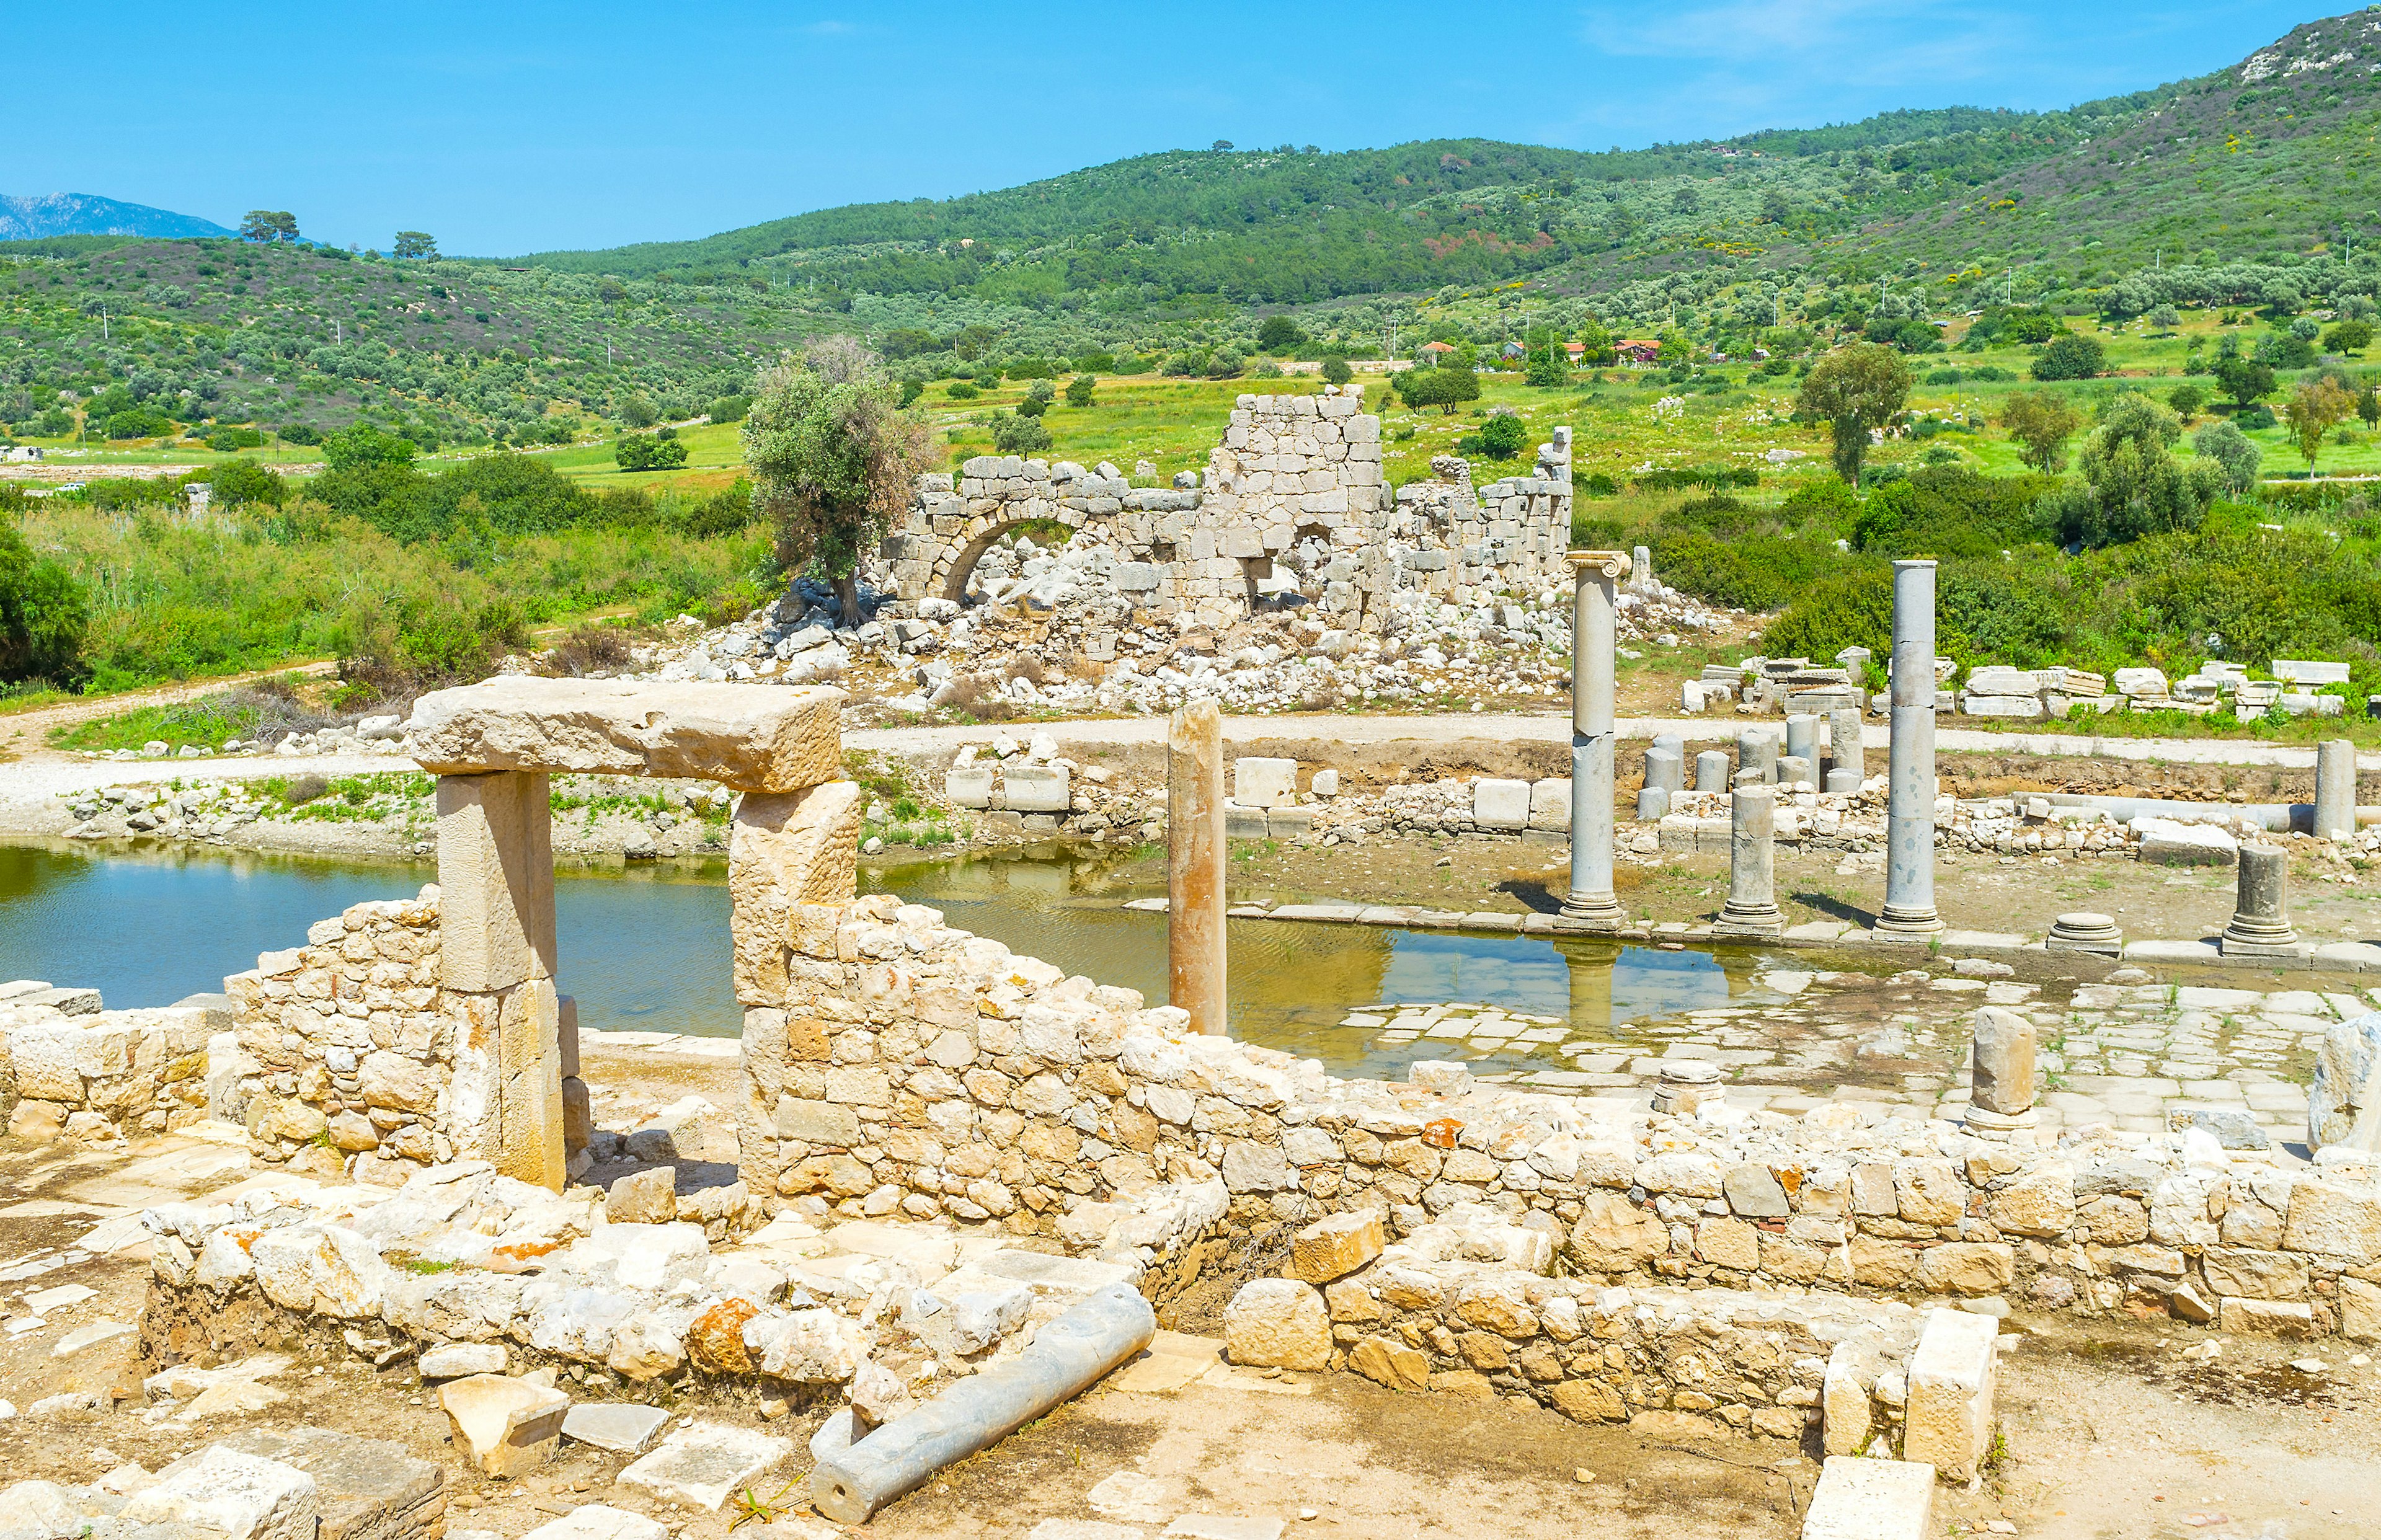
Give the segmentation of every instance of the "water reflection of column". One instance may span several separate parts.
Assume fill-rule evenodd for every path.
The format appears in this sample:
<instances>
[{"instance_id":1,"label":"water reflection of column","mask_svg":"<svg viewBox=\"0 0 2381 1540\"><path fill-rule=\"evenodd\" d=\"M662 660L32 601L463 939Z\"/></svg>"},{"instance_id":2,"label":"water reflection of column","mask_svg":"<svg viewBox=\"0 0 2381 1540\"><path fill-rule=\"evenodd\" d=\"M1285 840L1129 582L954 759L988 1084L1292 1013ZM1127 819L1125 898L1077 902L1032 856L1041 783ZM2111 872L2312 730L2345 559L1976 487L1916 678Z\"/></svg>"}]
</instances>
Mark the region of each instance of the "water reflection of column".
<instances>
[{"instance_id":1,"label":"water reflection of column","mask_svg":"<svg viewBox=\"0 0 2381 1540\"><path fill-rule=\"evenodd\" d=\"M1609 944L1596 943L1563 944L1559 949L1569 966L1570 1008L1569 1021L1574 1030L1602 1030L1615 1024L1614 981L1617 959L1607 954Z\"/></svg>"},{"instance_id":2,"label":"water reflection of column","mask_svg":"<svg viewBox=\"0 0 2381 1540\"><path fill-rule=\"evenodd\" d=\"M1625 917L1614 892L1614 746L1615 581L1630 570L1630 556L1618 551L1572 551L1567 556L1575 578L1573 625L1573 724L1570 824L1570 890L1561 909L1564 919L1597 929L1617 929Z\"/></svg>"},{"instance_id":3,"label":"water reflection of column","mask_svg":"<svg viewBox=\"0 0 2381 1540\"><path fill-rule=\"evenodd\" d=\"M1935 562L1929 558L1895 561L1886 892L1877 931L1923 935L1944 928L1934 902L1935 771Z\"/></svg>"}]
</instances>

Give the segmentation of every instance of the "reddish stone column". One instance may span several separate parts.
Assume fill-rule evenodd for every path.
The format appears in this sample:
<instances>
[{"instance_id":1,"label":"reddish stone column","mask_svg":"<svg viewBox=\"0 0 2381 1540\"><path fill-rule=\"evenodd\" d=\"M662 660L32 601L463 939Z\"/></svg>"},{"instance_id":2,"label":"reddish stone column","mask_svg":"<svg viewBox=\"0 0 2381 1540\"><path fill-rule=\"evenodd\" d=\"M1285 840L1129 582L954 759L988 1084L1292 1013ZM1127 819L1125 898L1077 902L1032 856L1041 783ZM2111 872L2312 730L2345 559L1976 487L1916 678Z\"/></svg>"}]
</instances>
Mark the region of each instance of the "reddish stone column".
<instances>
[{"instance_id":1,"label":"reddish stone column","mask_svg":"<svg viewBox=\"0 0 2381 1540\"><path fill-rule=\"evenodd\" d=\"M1188 1012L1194 1031L1219 1035L1227 1033L1225 798L1219 710L1212 700L1192 701L1171 715L1168 736L1169 1001Z\"/></svg>"}]
</instances>

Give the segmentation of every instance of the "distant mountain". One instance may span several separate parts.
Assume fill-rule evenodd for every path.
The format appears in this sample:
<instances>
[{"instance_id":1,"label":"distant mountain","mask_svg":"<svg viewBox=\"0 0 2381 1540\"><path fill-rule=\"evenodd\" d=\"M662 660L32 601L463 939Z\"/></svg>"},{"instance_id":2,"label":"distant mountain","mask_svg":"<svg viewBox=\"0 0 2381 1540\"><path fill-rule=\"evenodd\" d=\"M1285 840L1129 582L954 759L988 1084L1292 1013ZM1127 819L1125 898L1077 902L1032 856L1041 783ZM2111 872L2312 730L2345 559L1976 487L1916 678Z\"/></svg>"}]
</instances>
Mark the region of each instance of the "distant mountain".
<instances>
[{"instance_id":1,"label":"distant mountain","mask_svg":"<svg viewBox=\"0 0 2381 1540\"><path fill-rule=\"evenodd\" d=\"M55 193L28 196L0 195L0 240L37 239L77 235L108 235L166 238L232 236L235 231L198 217L89 194Z\"/></svg>"}]
</instances>

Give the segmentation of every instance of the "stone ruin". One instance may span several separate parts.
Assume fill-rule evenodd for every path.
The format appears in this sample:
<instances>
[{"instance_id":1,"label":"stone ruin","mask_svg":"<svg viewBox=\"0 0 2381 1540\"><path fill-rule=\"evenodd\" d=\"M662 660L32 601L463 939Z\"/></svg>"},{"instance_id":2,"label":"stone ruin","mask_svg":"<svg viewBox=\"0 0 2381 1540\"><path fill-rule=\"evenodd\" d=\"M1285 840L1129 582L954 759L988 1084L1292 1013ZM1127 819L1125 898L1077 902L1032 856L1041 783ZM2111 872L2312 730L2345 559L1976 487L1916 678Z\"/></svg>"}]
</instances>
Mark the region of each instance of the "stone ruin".
<instances>
[{"instance_id":1,"label":"stone ruin","mask_svg":"<svg viewBox=\"0 0 2381 1540\"><path fill-rule=\"evenodd\" d=\"M1383 474L1380 418L1361 411L1361 385L1310 396L1241 395L1203 475L1182 474L1173 489L1133 488L1117 469L986 455L968 460L958 477L926 475L907 517L881 545L885 583L904 605L968 600L985 557L1007 569L999 544L1029 523L1050 520L1074 530L1073 544L1106 553L1095 574L1124 606L1223 629L1262 606L1311 605L1338 629L1382 631L1394 602L1472 605L1562 585L1572 505L1569 428L1560 426L1538 450L1534 471L1474 487L1468 463L1449 455L1433 459L1435 479L1389 490Z\"/></svg>"},{"instance_id":2,"label":"stone ruin","mask_svg":"<svg viewBox=\"0 0 2381 1540\"><path fill-rule=\"evenodd\" d=\"M1829 1455L1887 1455L1967 1480L1989 1446L1997 1311L2155 1312L2231 1331L2381 1341L2381 1015L2336 1024L2311 1099L2320 1154L2228 1149L2204 1131L2037 1130L2032 1027L1979 1012L1974 1115L1964 1124L1835 1102L1798 1116L1731 1107L1711 1077L1667 1080L1653 1106L1479 1083L1459 1064L1417 1063L1404 1082L1333 1078L1315 1061L1190 1031L1184 1012L1054 968L890 896L854 897L858 791L840 771L836 691L509 678L423 698L412 749L440 778L440 885L412 903L360 906L231 984L233 1039L209 1042L190 1074L151 1054L152 1076L238 1103L267 1159L333 1143L359 1184L152 1210L153 1293L143 1349L157 1365L245 1350L266 1325L385 1359L453 1343L494 1344L497 1360L850 1402L858 1432L1019 1351L1039 1324L1120 1285L1164 1309L1204 1278L1238 1285L1224 1327L1233 1363L1362 1374L1396 1389L1528 1398L1578 1420L1822 1442ZM711 1212L657 1170L584 1188L586 1122L555 963L543 777L557 770L708 777L740 790L730 858L735 988L745 1008L736 1179ZM112 1033L101 1016L59 1016L10 1033L19 1086L61 1033ZM1243 1277L1249 1258L1288 1248L1280 1277Z\"/></svg>"}]
</instances>

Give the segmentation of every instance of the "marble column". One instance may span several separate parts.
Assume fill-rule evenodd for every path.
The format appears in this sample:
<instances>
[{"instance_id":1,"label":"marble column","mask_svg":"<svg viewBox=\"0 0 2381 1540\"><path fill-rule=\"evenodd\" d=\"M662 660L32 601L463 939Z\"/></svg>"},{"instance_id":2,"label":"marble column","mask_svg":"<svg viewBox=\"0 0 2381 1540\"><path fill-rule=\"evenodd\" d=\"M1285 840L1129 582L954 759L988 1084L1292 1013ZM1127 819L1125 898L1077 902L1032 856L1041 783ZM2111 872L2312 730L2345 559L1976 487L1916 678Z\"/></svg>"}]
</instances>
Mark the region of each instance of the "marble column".
<instances>
[{"instance_id":1,"label":"marble column","mask_svg":"<svg viewBox=\"0 0 2381 1540\"><path fill-rule=\"evenodd\" d=\"M1778 743L1776 734L1764 727L1745 727L1738 736L1737 768L1739 775L1748 771L1756 772L1763 784L1776 785L1778 755Z\"/></svg>"},{"instance_id":2,"label":"marble column","mask_svg":"<svg viewBox=\"0 0 2381 1540\"><path fill-rule=\"evenodd\" d=\"M2351 739L2325 740L2318 747L2313 834L2317 837L2342 842L2352 838L2356 829L2356 769L2355 746Z\"/></svg>"},{"instance_id":3,"label":"marble column","mask_svg":"<svg viewBox=\"0 0 2381 1540\"><path fill-rule=\"evenodd\" d=\"M1783 933L1782 915L1775 904L1775 787L1759 782L1756 772L1740 772L1731 794L1730 894L1712 928L1715 935L1776 937Z\"/></svg>"},{"instance_id":4,"label":"marble column","mask_svg":"<svg viewBox=\"0 0 2381 1540\"><path fill-rule=\"evenodd\" d=\"M2296 958L2298 939L2287 915L2288 851L2278 846L2251 843L2239 848L2236 911L2218 940L2222 955L2258 958Z\"/></svg>"},{"instance_id":5,"label":"marble column","mask_svg":"<svg viewBox=\"0 0 2381 1540\"><path fill-rule=\"evenodd\" d=\"M1219 712L1214 700L1203 698L1176 710L1168 724L1167 857L1169 893L1169 1003L1188 1012L1192 1031L1219 1035L1227 1033L1227 909L1225 793Z\"/></svg>"},{"instance_id":6,"label":"marble column","mask_svg":"<svg viewBox=\"0 0 2381 1540\"><path fill-rule=\"evenodd\" d=\"M1895 561L1886 892L1877 931L1890 935L1926 935L1944 929L1934 900L1935 774L1935 561L1929 559Z\"/></svg>"},{"instance_id":7,"label":"marble column","mask_svg":"<svg viewBox=\"0 0 2381 1540\"><path fill-rule=\"evenodd\" d=\"M1618 929L1626 916L1614 893L1614 830L1615 728L1614 725L1615 582L1630 570L1630 556L1616 551L1572 551L1567 555L1575 581L1572 636L1573 717L1570 823L1570 889L1560 912L1567 921L1598 929Z\"/></svg>"},{"instance_id":8,"label":"marble column","mask_svg":"<svg viewBox=\"0 0 2381 1540\"><path fill-rule=\"evenodd\" d=\"M1787 756L1802 758L1814 766L1818 761L1818 728L1820 718L1816 714L1799 713L1790 715L1786 719L1786 739L1784 752Z\"/></svg>"},{"instance_id":9,"label":"marble column","mask_svg":"<svg viewBox=\"0 0 2381 1540\"><path fill-rule=\"evenodd\" d=\"M1720 792L1728 789L1730 772L1728 755L1723 751L1703 751L1697 754L1695 762L1696 768L1695 789L1699 792Z\"/></svg>"},{"instance_id":10,"label":"marble column","mask_svg":"<svg viewBox=\"0 0 2381 1540\"><path fill-rule=\"evenodd\" d=\"M2036 1071L2036 1032L2033 1022L2021 1013L2001 1008L1981 1008L1973 1018L1971 1096L1965 1121L1969 1132L1984 1137L2005 1137L2012 1131L2035 1125Z\"/></svg>"},{"instance_id":11,"label":"marble column","mask_svg":"<svg viewBox=\"0 0 2381 1540\"><path fill-rule=\"evenodd\" d=\"M1825 788L1831 792L1856 793L1864 776L1864 757L1862 736L1862 715L1859 707L1841 707L1831 712L1828 716L1831 765L1826 775Z\"/></svg>"}]
</instances>

